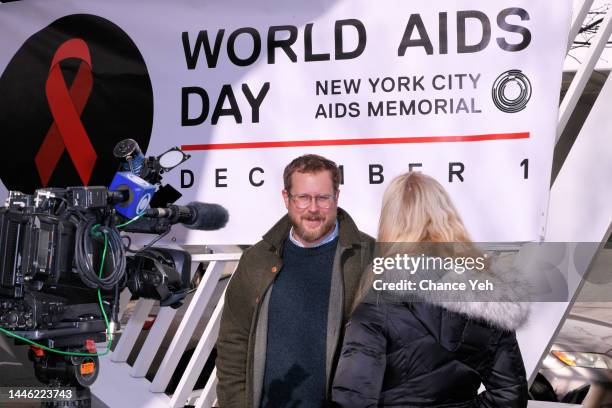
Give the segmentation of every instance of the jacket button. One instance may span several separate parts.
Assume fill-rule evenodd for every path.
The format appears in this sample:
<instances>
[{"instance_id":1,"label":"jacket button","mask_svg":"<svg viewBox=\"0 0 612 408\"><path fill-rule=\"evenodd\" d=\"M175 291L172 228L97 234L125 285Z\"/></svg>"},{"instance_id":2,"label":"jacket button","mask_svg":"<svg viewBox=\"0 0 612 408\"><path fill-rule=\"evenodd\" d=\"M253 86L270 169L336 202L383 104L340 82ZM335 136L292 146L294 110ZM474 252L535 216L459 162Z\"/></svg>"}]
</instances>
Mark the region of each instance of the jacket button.
<instances>
[{"instance_id":1,"label":"jacket button","mask_svg":"<svg viewBox=\"0 0 612 408\"><path fill-rule=\"evenodd\" d=\"M276 273L278 270L279 269L275 266L274 265L271 269L272 274L273 273Z\"/></svg>"}]
</instances>

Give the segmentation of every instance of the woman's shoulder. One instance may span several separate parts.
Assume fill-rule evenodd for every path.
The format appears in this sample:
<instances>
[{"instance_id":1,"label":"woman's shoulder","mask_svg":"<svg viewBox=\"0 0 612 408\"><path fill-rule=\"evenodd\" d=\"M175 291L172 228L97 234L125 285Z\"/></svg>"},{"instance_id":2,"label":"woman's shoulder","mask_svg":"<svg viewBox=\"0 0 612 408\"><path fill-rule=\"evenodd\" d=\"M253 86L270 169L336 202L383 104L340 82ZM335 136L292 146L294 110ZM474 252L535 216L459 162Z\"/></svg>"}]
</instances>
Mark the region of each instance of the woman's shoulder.
<instances>
[{"instance_id":1,"label":"woman's shoulder","mask_svg":"<svg viewBox=\"0 0 612 408\"><path fill-rule=\"evenodd\" d=\"M351 321L365 321L374 322L386 328L396 326L399 321L408 322L412 320L419 322L414 315L415 305L408 302L403 302L391 301L378 293L366 295L359 304L355 308L351 316Z\"/></svg>"}]
</instances>

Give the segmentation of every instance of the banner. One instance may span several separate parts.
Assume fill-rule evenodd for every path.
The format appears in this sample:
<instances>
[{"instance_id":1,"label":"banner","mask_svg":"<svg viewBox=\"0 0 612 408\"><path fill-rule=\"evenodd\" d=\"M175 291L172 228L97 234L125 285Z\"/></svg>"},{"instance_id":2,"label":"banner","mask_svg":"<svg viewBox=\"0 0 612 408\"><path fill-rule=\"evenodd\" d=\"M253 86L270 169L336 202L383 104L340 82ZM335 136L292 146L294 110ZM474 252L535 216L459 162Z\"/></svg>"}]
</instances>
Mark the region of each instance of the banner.
<instances>
[{"instance_id":1,"label":"banner","mask_svg":"<svg viewBox=\"0 0 612 408\"><path fill-rule=\"evenodd\" d=\"M109 185L117 166L111 153L116 142L133 137L148 155L156 155L178 145L192 157L164 177L164 182L182 194L179 204L195 200L223 204L231 217L226 228L213 232L196 232L177 227L171 233L179 244L254 244L285 211L281 195L283 169L293 158L306 153L321 154L341 165L343 178L339 205L349 211L361 229L375 236L383 191L392 177L411 169L432 175L448 190L474 239L482 241L536 241L544 234L562 68L571 13L571 2L513 1L426 2L422 1L244 2L76 0L32 1L3 5L0 14L0 122L4 156L0 162L0 198L9 190L31 191L42 186Z\"/></svg>"}]
</instances>

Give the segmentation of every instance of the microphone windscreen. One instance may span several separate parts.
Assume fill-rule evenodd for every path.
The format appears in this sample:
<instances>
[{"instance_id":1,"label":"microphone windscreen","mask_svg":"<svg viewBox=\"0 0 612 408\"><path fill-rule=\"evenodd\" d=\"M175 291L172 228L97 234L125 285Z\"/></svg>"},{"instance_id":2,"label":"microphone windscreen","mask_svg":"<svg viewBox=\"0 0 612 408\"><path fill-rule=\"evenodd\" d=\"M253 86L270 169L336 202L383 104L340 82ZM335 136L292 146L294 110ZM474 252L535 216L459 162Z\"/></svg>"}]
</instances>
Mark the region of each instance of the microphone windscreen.
<instances>
[{"instance_id":1,"label":"microphone windscreen","mask_svg":"<svg viewBox=\"0 0 612 408\"><path fill-rule=\"evenodd\" d=\"M191 202L186 206L194 211L195 214L192 221L188 223L184 223L185 227L190 229L211 231L223 228L227 223L229 219L229 213L224 207L218 204L214 204L197 202Z\"/></svg>"}]
</instances>

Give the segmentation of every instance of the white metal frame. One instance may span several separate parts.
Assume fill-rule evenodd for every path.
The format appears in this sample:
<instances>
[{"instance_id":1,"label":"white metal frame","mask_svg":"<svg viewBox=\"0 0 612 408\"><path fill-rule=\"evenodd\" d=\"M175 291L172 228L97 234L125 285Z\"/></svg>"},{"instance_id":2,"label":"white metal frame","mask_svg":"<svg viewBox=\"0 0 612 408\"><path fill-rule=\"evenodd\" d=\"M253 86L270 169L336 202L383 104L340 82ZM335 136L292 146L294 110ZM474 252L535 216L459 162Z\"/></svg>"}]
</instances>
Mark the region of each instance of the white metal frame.
<instances>
[{"instance_id":1,"label":"white metal frame","mask_svg":"<svg viewBox=\"0 0 612 408\"><path fill-rule=\"evenodd\" d=\"M216 399L216 370L212 373L203 391L193 389L212 350L217 339L224 295L216 305L212 315L200 337L194 352L173 395L168 396L164 393L205 309L209 303L223 273L232 274L242 253L230 253L232 254L192 255L192 268L195 269L200 262L209 262L207 269L191 300L152 382L144 378L152 363L172 322L176 318L177 310L167 307L161 308L137 356L133 366L127 365L127 360L131 353L155 301L147 299L138 300L128 323L123 330L115 349L108 358L100 358L100 375L92 387L92 391L100 402L111 407L127 406L152 407L183 407L189 400L199 407L211 407Z\"/></svg>"},{"instance_id":2,"label":"white metal frame","mask_svg":"<svg viewBox=\"0 0 612 408\"><path fill-rule=\"evenodd\" d=\"M559 116L556 141L558 141L565 128L574 109L593 71L612 32L612 12L608 11L597 32L589 49L586 61L582 63L564 97L559 109ZM591 0L586 0L580 10L577 19L573 24L572 31L578 32L578 30L588 12L592 2ZM582 16L581 20L578 18Z\"/></svg>"},{"instance_id":3,"label":"white metal frame","mask_svg":"<svg viewBox=\"0 0 612 408\"><path fill-rule=\"evenodd\" d=\"M600 109L609 109L599 97L593 106L560 171L551 189L545 240L549 242L603 242L610 230L612 213L612 197L609 186L612 169L612 151L609 134L612 129L600 129L598 124L591 124L590 120ZM556 140L558 142L595 67L612 32L612 8L607 13L600 26L587 55L586 59L576 73L560 106ZM551 344L561 327L572 306L573 301L561 303L539 303L533 305L539 316L551 322L557 322L555 331L548 330L539 338L533 340L530 346L540 351L540 358L531 370L531 381L537 373L537 368L548 353ZM592 4L593 0L585 0L576 14L570 35L572 42ZM574 299L580 286L585 271L567 270L572 273L569 277L570 296ZM568 404L540 403L540 405L530 404L530 406L555 406L564 407ZM594 246L588 264L598 254ZM604 87L612 86L612 76L609 76ZM592 408L585 399L585 408ZM594 157L597 152L598 160Z\"/></svg>"}]
</instances>

